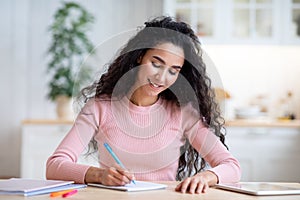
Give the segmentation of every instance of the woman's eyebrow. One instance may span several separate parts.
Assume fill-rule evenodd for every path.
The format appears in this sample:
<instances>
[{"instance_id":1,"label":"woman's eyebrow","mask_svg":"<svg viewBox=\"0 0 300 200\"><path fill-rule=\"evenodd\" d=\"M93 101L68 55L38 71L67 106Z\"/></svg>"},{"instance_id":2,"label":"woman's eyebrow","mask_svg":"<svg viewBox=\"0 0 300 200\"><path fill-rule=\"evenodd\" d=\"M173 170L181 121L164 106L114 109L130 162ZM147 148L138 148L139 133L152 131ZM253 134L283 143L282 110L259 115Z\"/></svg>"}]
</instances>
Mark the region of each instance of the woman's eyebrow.
<instances>
[{"instance_id":1,"label":"woman's eyebrow","mask_svg":"<svg viewBox=\"0 0 300 200\"><path fill-rule=\"evenodd\" d=\"M154 58L161 62L161 63L165 65L166 64L164 60L157 56L153 56L153 58Z\"/></svg>"},{"instance_id":2,"label":"woman's eyebrow","mask_svg":"<svg viewBox=\"0 0 300 200\"><path fill-rule=\"evenodd\" d=\"M157 59L158 61L165 65L166 64L164 60L161 58L157 56L153 56L153 58ZM183 67L179 66L173 65L175 66L170 66L173 68L180 69Z\"/></svg>"}]
</instances>

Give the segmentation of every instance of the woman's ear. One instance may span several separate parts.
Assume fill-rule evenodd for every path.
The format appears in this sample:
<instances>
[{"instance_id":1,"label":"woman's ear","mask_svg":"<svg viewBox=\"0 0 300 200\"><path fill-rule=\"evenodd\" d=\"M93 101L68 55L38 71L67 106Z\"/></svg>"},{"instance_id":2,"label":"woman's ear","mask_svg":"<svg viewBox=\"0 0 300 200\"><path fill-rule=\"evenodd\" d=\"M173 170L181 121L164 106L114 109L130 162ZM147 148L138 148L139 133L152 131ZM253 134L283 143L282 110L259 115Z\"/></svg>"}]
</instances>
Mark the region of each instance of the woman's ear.
<instances>
[{"instance_id":1,"label":"woman's ear","mask_svg":"<svg viewBox=\"0 0 300 200\"><path fill-rule=\"evenodd\" d=\"M140 64L141 64L142 58L142 56L141 56L137 59L137 63Z\"/></svg>"}]
</instances>

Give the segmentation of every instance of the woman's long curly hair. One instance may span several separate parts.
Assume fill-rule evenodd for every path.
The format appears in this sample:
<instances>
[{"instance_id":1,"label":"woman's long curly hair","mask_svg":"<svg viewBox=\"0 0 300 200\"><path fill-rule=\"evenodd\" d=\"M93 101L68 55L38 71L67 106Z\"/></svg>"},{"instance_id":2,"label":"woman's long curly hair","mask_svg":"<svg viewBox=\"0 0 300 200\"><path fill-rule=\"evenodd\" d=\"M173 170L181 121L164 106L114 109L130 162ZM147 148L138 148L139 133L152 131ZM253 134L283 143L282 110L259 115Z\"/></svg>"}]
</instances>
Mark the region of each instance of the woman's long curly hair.
<instances>
[{"instance_id":1,"label":"woman's long curly hair","mask_svg":"<svg viewBox=\"0 0 300 200\"><path fill-rule=\"evenodd\" d=\"M184 51L185 60L177 80L171 87L159 94L160 98L174 102L178 105L185 105L190 102L194 108L199 111L199 117L203 124L215 134L225 146L225 138L224 119L220 116L220 112L217 104L215 101L215 95L211 87L211 81L206 72L206 66L203 62L199 39L189 25L183 22L177 22L170 17L162 16L145 23L145 27L141 28L137 34L129 40L127 44L123 47L114 61L108 65L108 70L101 77L98 81L82 90L82 96L86 102L90 98L100 98L104 96L111 97L117 97L121 98L129 92L135 80L137 70L131 70L139 66L138 61L144 56L147 51L159 44L166 43L171 43L176 46L181 47ZM205 161L199 154L190 144L187 139L185 145L180 149L181 155L179 159L179 165L176 178L178 180L182 180L199 172L204 169L207 165ZM126 74L131 78L121 78ZM95 141L93 141L93 148L96 149ZM193 91L193 95L191 92L191 87Z\"/></svg>"}]
</instances>

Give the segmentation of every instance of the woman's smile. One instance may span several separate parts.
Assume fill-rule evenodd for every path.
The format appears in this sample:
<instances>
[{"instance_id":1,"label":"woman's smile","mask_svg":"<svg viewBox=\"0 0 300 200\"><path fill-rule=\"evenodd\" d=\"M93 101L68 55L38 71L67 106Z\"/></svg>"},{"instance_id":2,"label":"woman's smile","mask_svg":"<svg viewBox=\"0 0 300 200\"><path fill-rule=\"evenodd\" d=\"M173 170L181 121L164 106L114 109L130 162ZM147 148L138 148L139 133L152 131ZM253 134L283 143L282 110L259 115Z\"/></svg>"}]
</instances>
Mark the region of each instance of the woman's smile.
<instances>
[{"instance_id":1,"label":"woman's smile","mask_svg":"<svg viewBox=\"0 0 300 200\"><path fill-rule=\"evenodd\" d=\"M174 84L177 79L182 66L184 63L184 54L183 49L170 43L163 43L159 44L153 48L148 50L139 63L140 65L139 67L136 81L132 89L133 91L132 98L136 102L140 105L146 105L140 102L146 102L149 104L153 104L157 99L159 94Z\"/></svg>"},{"instance_id":2,"label":"woman's smile","mask_svg":"<svg viewBox=\"0 0 300 200\"><path fill-rule=\"evenodd\" d=\"M148 81L151 87L156 89L162 87L164 86L160 84L157 84L153 82L148 78Z\"/></svg>"}]
</instances>

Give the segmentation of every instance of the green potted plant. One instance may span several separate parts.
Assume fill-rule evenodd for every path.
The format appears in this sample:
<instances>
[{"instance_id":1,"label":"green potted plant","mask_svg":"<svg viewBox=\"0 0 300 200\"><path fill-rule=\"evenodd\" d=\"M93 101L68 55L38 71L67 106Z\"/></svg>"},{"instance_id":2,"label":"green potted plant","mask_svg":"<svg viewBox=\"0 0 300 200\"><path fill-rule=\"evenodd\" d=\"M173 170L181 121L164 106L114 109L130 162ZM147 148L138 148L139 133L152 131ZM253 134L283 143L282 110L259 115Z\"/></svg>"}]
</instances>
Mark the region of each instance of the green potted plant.
<instances>
[{"instance_id":1,"label":"green potted plant","mask_svg":"<svg viewBox=\"0 0 300 200\"><path fill-rule=\"evenodd\" d=\"M49 28L49 32L51 33L51 44L46 54L51 58L47 66L47 73L52 77L48 83L49 89L47 96L50 100L57 102L57 113L59 118L69 118L72 111L71 106L67 104L72 101L72 97L78 94L81 85L90 78L91 69L89 66L82 64L86 56L92 52L94 46L88 38L86 32L91 29L91 25L94 21L94 16L87 11L87 10L77 3L71 2L64 2L62 7L56 11L53 22Z\"/></svg>"}]
</instances>

